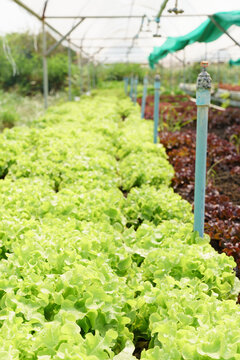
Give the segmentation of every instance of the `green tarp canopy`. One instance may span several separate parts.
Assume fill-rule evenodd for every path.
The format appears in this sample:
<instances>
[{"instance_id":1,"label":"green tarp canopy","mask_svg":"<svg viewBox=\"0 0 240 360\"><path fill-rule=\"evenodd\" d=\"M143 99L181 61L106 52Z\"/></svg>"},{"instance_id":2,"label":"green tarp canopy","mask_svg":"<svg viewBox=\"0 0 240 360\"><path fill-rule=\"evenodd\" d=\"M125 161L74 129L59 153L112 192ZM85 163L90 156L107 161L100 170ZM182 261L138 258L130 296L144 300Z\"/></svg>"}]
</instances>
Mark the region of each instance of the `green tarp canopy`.
<instances>
[{"instance_id":1,"label":"green tarp canopy","mask_svg":"<svg viewBox=\"0 0 240 360\"><path fill-rule=\"evenodd\" d=\"M240 66L240 57L239 59L234 61L235 60L230 60L229 63L230 66Z\"/></svg>"},{"instance_id":2,"label":"green tarp canopy","mask_svg":"<svg viewBox=\"0 0 240 360\"><path fill-rule=\"evenodd\" d=\"M154 69L154 65L161 59L167 56L168 54L182 49L188 45L197 42L209 42L217 40L223 33L211 20L209 17L208 19L201 24L201 25L191 32L183 36L177 37L168 37L164 44L160 47L155 47L153 51L148 58L150 67ZM240 11L232 11L230 12L221 12L217 13L212 16L215 21L226 31L231 25L235 25L240 26Z\"/></svg>"}]
</instances>

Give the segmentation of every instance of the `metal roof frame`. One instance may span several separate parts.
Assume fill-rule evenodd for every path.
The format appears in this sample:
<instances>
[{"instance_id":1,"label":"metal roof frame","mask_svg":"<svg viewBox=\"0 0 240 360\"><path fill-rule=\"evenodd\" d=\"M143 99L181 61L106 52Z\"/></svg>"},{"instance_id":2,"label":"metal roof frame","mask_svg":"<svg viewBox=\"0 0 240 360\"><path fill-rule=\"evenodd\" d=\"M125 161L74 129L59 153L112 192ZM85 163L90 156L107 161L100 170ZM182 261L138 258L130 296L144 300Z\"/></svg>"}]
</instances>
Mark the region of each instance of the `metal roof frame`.
<instances>
[{"instance_id":1,"label":"metal roof frame","mask_svg":"<svg viewBox=\"0 0 240 360\"><path fill-rule=\"evenodd\" d=\"M42 22L43 44L43 77L44 99L45 107L47 107L48 87L47 60L47 56L62 43L67 39L68 45L69 62L71 60L71 56L70 48L75 51L79 51L87 56L88 60L94 59L94 55L98 54L105 48L111 48L122 49L127 48L125 53L127 60L133 48L141 48L141 46L138 47L135 43L136 40L143 40L144 38L139 37L145 17L150 22L156 21L158 26L159 19L147 17L146 15L135 15L130 13L130 15L86 15L76 16L78 15L49 16L45 15L48 3L49 0L45 0L43 11L41 16L24 3L23 0L11 0L37 19ZM86 41L93 41L99 38L84 38L79 39L71 37L72 32L80 26L84 20L84 22L89 19L93 19L97 20L102 19L141 19L141 23L138 32L132 37L102 37L98 39L102 41L101 46L86 45ZM64 34L63 34L48 22L52 19L67 20L80 20ZM201 13L199 14L161 14L161 18L171 18L208 17L213 21L212 14ZM52 45L49 49L47 49L46 38L46 28L47 28L56 35L57 39L56 43ZM106 42L110 40L121 40L125 41L130 40L132 44L125 45L111 46L103 45ZM240 45L228 32L224 31L224 32L236 45L240 46ZM91 55L83 50L86 49L99 49ZM185 64L185 59L181 60L176 54L171 54L180 62ZM80 45L75 42L82 40ZM145 45L144 48L152 48L152 46L147 47ZM153 39L149 37L145 37L145 39ZM69 79L70 75L70 65L69 68ZM71 86L71 80L68 85ZM217 26L220 24L214 24ZM114 54L110 55L114 57Z\"/></svg>"}]
</instances>

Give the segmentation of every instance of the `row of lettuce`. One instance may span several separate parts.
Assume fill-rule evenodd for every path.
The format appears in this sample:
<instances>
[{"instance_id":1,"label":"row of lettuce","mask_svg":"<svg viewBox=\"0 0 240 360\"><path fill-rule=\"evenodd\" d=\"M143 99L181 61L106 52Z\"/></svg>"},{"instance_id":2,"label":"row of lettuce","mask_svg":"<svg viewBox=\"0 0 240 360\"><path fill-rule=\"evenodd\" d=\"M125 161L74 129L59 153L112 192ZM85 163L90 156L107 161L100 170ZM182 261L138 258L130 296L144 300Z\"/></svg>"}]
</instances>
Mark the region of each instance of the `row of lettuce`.
<instances>
[{"instance_id":1,"label":"row of lettuce","mask_svg":"<svg viewBox=\"0 0 240 360\"><path fill-rule=\"evenodd\" d=\"M130 360L139 357L144 360L240 359L240 311L236 301L239 290L239 283L233 272L234 262L223 254L219 255L212 248L207 237L202 239L192 232L192 217L191 206L171 190L170 184L174 172L161 145L152 145L152 123L140 119L140 111L129 100L100 94L92 98L83 98L78 104L70 103L52 109L31 128L23 127L5 131L0 138L1 161L0 166L0 242L1 249L0 272L0 360L18 359L31 360L67 359L76 360Z\"/></svg>"}]
</instances>

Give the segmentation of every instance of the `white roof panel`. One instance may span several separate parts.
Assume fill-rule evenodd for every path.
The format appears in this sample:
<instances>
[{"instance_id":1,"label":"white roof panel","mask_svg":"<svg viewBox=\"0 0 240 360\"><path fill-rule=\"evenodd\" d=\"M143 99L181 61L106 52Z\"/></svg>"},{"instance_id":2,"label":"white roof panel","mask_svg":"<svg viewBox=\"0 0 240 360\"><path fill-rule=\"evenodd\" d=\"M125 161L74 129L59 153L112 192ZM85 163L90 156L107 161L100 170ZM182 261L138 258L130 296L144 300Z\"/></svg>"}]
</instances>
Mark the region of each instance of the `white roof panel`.
<instances>
[{"instance_id":1,"label":"white roof panel","mask_svg":"<svg viewBox=\"0 0 240 360\"><path fill-rule=\"evenodd\" d=\"M156 0L120 0L116 1L110 0L48 0L45 15L47 22L59 32L64 35L80 20L75 17L88 17L72 33L70 37L72 42L83 48L85 52L99 60L107 58L107 62L125 61L146 63L149 54L154 46L161 46L167 36L176 36L183 35L191 31L203 22L207 17L200 14L211 14L221 11L239 10L239 0L220 1L216 0L203 0L199 1L189 0L178 0L179 7L184 9L184 15L192 14L196 16L162 17L160 30L161 38L152 37L156 30L156 23L152 21L147 27L147 18L153 20L157 14L162 1ZM24 31L28 29L35 32L39 31L42 23L15 3L20 2L32 10L41 18L46 0L1 0L0 29L1 34L12 31ZM233 42L224 34L220 39L207 45L208 53L215 54L219 48L230 47L228 51L230 56L240 57L239 48L231 47ZM195 44L186 48L185 53L188 60L199 60L205 52L205 44ZM240 39L240 27L232 27L230 31L233 36ZM174 6L176 0L170 0L163 14L168 15L167 9ZM143 15L146 15L142 29L137 39L133 42L133 38L140 30ZM117 16L137 16L129 18L121 18ZM162 61L167 64L169 56ZM176 54L181 58L183 52ZM144 32L147 28L150 32ZM60 37L52 33L58 39ZM117 18L106 18L112 16Z\"/></svg>"}]
</instances>

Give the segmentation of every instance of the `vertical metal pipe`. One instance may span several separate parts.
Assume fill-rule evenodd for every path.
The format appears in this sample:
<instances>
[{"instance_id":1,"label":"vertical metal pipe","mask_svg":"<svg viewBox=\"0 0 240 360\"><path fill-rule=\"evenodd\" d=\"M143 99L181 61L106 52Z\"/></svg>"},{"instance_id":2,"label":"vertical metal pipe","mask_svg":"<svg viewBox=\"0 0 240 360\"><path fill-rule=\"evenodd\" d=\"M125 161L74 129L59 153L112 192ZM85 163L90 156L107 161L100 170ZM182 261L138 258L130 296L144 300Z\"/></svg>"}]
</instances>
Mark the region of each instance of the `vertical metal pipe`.
<instances>
[{"instance_id":1,"label":"vertical metal pipe","mask_svg":"<svg viewBox=\"0 0 240 360\"><path fill-rule=\"evenodd\" d=\"M156 145L158 138L158 131L159 113L159 100L160 80L160 76L158 75L155 76L154 87L154 132L153 141Z\"/></svg>"},{"instance_id":2,"label":"vertical metal pipe","mask_svg":"<svg viewBox=\"0 0 240 360\"><path fill-rule=\"evenodd\" d=\"M95 66L93 62L92 64L92 87L95 88L96 86L96 82L95 79L96 81L95 76Z\"/></svg>"},{"instance_id":3,"label":"vertical metal pipe","mask_svg":"<svg viewBox=\"0 0 240 360\"><path fill-rule=\"evenodd\" d=\"M131 75L130 84L130 98L133 102L133 90L134 82L133 75Z\"/></svg>"},{"instance_id":4,"label":"vertical metal pipe","mask_svg":"<svg viewBox=\"0 0 240 360\"><path fill-rule=\"evenodd\" d=\"M138 77L136 76L134 80L134 92L133 99L135 105L137 101L137 93L138 81Z\"/></svg>"},{"instance_id":5,"label":"vertical metal pipe","mask_svg":"<svg viewBox=\"0 0 240 360\"><path fill-rule=\"evenodd\" d=\"M220 54L218 50L217 54L218 64L217 62L217 67L218 81L218 85L220 82Z\"/></svg>"},{"instance_id":6,"label":"vertical metal pipe","mask_svg":"<svg viewBox=\"0 0 240 360\"><path fill-rule=\"evenodd\" d=\"M83 80L82 82L83 78L82 80L83 73L82 64L82 55L80 51L78 59L79 71L79 79L80 91L80 95L82 95L83 91Z\"/></svg>"},{"instance_id":7,"label":"vertical metal pipe","mask_svg":"<svg viewBox=\"0 0 240 360\"><path fill-rule=\"evenodd\" d=\"M237 69L234 75L234 80L235 84L238 84L238 76Z\"/></svg>"},{"instance_id":8,"label":"vertical metal pipe","mask_svg":"<svg viewBox=\"0 0 240 360\"><path fill-rule=\"evenodd\" d=\"M128 93L128 77L124 77L124 88L125 94L127 97Z\"/></svg>"},{"instance_id":9,"label":"vertical metal pipe","mask_svg":"<svg viewBox=\"0 0 240 360\"><path fill-rule=\"evenodd\" d=\"M143 82L143 93L142 97L141 112L141 118L144 118L145 112L146 100L147 94L147 90L148 80L147 76L145 76Z\"/></svg>"},{"instance_id":10,"label":"vertical metal pipe","mask_svg":"<svg viewBox=\"0 0 240 360\"><path fill-rule=\"evenodd\" d=\"M92 92L91 91L91 85L90 70L90 61L88 61L87 70L88 74L87 72L88 76L88 93Z\"/></svg>"},{"instance_id":11,"label":"vertical metal pipe","mask_svg":"<svg viewBox=\"0 0 240 360\"><path fill-rule=\"evenodd\" d=\"M44 104L44 108L47 109L48 105L48 77L47 58L46 54L47 50L47 38L46 36L45 23L43 19L42 24L42 34L43 52L42 50L43 56L43 86Z\"/></svg>"},{"instance_id":12,"label":"vertical metal pipe","mask_svg":"<svg viewBox=\"0 0 240 360\"><path fill-rule=\"evenodd\" d=\"M98 64L96 63L94 74L95 80L95 87L97 87L98 81Z\"/></svg>"},{"instance_id":13,"label":"vertical metal pipe","mask_svg":"<svg viewBox=\"0 0 240 360\"><path fill-rule=\"evenodd\" d=\"M72 78L71 67L71 52L70 43L68 43L68 80L69 94L68 98L69 96L69 101L73 100L72 99L72 81L71 76Z\"/></svg>"},{"instance_id":14,"label":"vertical metal pipe","mask_svg":"<svg viewBox=\"0 0 240 360\"><path fill-rule=\"evenodd\" d=\"M183 67L183 82L185 85L186 81L186 76L185 69L186 65L185 52L185 47L183 51L184 51Z\"/></svg>"},{"instance_id":15,"label":"vertical metal pipe","mask_svg":"<svg viewBox=\"0 0 240 360\"><path fill-rule=\"evenodd\" d=\"M170 53L170 87L171 91L173 87L173 75L172 60L172 56Z\"/></svg>"},{"instance_id":16,"label":"vertical metal pipe","mask_svg":"<svg viewBox=\"0 0 240 360\"><path fill-rule=\"evenodd\" d=\"M206 68L209 64L205 61L200 62L202 66L202 70L198 77L197 82L196 102L197 108L197 124L196 147L195 174L194 206L194 231L198 231L201 238L204 234L204 229L205 195L206 171L207 141L208 123L208 109L210 104L211 92L211 76L207 73Z\"/></svg>"},{"instance_id":17,"label":"vertical metal pipe","mask_svg":"<svg viewBox=\"0 0 240 360\"><path fill-rule=\"evenodd\" d=\"M164 71L163 62L160 66L160 76L162 84L164 84Z\"/></svg>"}]
</instances>

